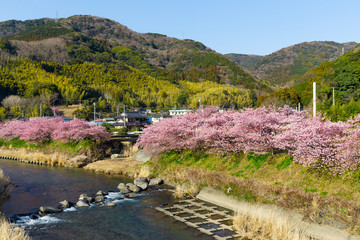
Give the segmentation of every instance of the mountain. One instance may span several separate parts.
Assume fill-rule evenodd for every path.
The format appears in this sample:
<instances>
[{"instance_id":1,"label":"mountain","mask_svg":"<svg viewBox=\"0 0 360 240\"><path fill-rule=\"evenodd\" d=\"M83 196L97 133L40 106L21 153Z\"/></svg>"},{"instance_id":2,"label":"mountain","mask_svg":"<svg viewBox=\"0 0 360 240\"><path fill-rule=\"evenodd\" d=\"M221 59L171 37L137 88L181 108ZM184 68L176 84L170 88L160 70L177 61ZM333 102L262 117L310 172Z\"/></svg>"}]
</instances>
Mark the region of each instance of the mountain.
<instances>
[{"instance_id":1,"label":"mountain","mask_svg":"<svg viewBox=\"0 0 360 240\"><path fill-rule=\"evenodd\" d=\"M209 81L251 89L256 89L261 92L271 91L272 87L269 83L252 76L232 61L207 47L201 43L188 39L182 40L155 33L138 33L116 22L109 19L91 16L77 16L55 20L46 18L36 20L20 21L12 20L0 23L0 36L3 41L7 41L12 46L12 50L2 48L12 55L29 58L40 61L51 61L63 64L70 64L88 62L121 61L135 68L150 70L154 77L169 78L170 81L186 80L196 82Z\"/></svg>"},{"instance_id":2,"label":"mountain","mask_svg":"<svg viewBox=\"0 0 360 240\"><path fill-rule=\"evenodd\" d=\"M312 98L312 86L313 82L317 82L317 92L319 93L318 97L321 103L325 104L325 108L329 108L332 103L332 88L334 87L335 90L336 102L340 104L348 103L351 99L356 100L360 99L360 45L357 45L354 49L333 61L330 62L326 61L319 66L309 71L297 79L295 88L300 95L304 104L309 104Z\"/></svg>"},{"instance_id":3,"label":"mountain","mask_svg":"<svg viewBox=\"0 0 360 240\"><path fill-rule=\"evenodd\" d=\"M258 55L238 54L234 53L228 53L230 54L225 54L226 57L240 65L242 67L249 69L251 69L259 62L264 58L264 56Z\"/></svg>"},{"instance_id":4,"label":"mountain","mask_svg":"<svg viewBox=\"0 0 360 240\"><path fill-rule=\"evenodd\" d=\"M279 50L269 55L263 56L236 54L231 54L225 55L236 62L241 66L248 68L251 73L259 78L281 86L294 86L294 80L313 68L320 65L323 61L330 61L334 60L342 55L342 49L344 49L344 53L348 52L356 46L356 42L339 43L328 41L316 41L312 42L306 42L287 47Z\"/></svg>"},{"instance_id":5,"label":"mountain","mask_svg":"<svg viewBox=\"0 0 360 240\"><path fill-rule=\"evenodd\" d=\"M175 106L197 108L201 97L201 103L206 106L213 105L230 108L252 107L256 102L256 94L272 91L274 86L260 79L253 77L234 62L210 49L201 43L191 40L181 40L154 33L137 33L118 23L108 19L90 16L74 16L56 20L46 18L42 19L23 21L12 20L0 23L0 101L13 93L27 99L26 104L5 109L0 106L0 112L10 111L12 117L21 116L23 111L28 116L37 116L40 104L45 104L42 108L44 112L51 110L51 103L68 104L81 103L84 108L77 111L77 117L91 118L92 104L96 102L98 111L111 112L122 104L131 107L149 108L161 110L171 108Z\"/></svg>"},{"instance_id":6,"label":"mountain","mask_svg":"<svg viewBox=\"0 0 360 240\"><path fill-rule=\"evenodd\" d=\"M318 66L312 69L296 79L293 88L282 88L272 93L263 95L258 98L257 104L262 105L275 102L280 103L277 105L286 104L295 107L300 103L303 110L312 106L313 88L313 82L316 82L317 109L321 112L322 116L328 117L334 121L345 121L354 116L360 113L360 43L352 50L332 61L324 61ZM332 101L334 96L335 103Z\"/></svg>"}]
</instances>

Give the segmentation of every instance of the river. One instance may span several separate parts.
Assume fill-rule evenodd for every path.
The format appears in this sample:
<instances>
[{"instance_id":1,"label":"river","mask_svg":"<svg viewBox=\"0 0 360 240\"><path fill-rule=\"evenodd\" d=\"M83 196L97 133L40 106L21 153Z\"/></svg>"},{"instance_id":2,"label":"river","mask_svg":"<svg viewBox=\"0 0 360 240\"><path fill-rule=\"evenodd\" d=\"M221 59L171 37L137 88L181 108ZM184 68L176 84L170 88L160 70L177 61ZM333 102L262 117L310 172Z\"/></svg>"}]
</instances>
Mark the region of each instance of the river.
<instances>
[{"instance_id":1,"label":"river","mask_svg":"<svg viewBox=\"0 0 360 240\"><path fill-rule=\"evenodd\" d=\"M117 205L113 207L107 207L95 205L89 208L78 209L72 208L68 211L50 215L34 220L30 220L26 217L23 225L29 234L34 240L39 239L60 240L65 239L78 240L115 239L147 239L151 240L158 239L213 239L155 210L154 207L175 201L172 197L166 186L159 186L144 192L135 199L115 200ZM79 169L74 169L34 165L8 160L0 159L0 167L13 182L11 197L0 202L0 211L7 216L24 213L29 214L37 211L40 206L57 206L59 201L68 200L75 203L81 193L93 195L99 190L111 191L116 190L116 186L121 182L132 182L132 179L122 176L111 176L92 173ZM111 194L116 197L116 193Z\"/></svg>"}]
</instances>

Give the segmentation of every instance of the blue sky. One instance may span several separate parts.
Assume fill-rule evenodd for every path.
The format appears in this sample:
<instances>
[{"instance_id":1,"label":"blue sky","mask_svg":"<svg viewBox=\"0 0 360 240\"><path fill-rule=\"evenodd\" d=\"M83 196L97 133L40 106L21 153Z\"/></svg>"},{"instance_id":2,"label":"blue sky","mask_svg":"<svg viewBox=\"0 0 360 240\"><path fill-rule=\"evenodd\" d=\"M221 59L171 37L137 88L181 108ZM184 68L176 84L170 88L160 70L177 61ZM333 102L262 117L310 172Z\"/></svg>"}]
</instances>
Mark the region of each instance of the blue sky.
<instances>
[{"instance_id":1,"label":"blue sky","mask_svg":"<svg viewBox=\"0 0 360 240\"><path fill-rule=\"evenodd\" d=\"M57 10L59 17L67 17L78 14L86 14L109 18L126 26L135 31L143 33L149 32L165 34L172 37L193 39L201 42L220 53L239 53L265 55L285 47L305 41L331 41L342 42L353 41L360 42L360 32L357 27L360 22L360 0L345 0L341 1L327 0L215 0L126 0L104 0L100 1L86 0L0 0L0 21L15 19L20 20L35 19L45 17L55 18Z\"/></svg>"}]
</instances>

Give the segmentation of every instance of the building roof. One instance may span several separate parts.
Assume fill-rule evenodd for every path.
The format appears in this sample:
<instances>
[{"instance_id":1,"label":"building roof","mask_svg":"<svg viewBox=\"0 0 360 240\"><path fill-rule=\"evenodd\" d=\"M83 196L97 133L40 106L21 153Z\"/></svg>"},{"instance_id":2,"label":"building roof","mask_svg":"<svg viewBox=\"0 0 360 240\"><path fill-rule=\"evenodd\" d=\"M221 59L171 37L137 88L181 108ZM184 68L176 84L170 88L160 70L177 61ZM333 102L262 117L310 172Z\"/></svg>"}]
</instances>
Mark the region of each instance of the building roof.
<instances>
[{"instance_id":1,"label":"building roof","mask_svg":"<svg viewBox=\"0 0 360 240\"><path fill-rule=\"evenodd\" d=\"M144 114L137 112L124 112L126 113L121 113L120 116L115 117L118 118L116 119L123 118L125 115L125 118L145 118L143 119L147 118Z\"/></svg>"}]
</instances>

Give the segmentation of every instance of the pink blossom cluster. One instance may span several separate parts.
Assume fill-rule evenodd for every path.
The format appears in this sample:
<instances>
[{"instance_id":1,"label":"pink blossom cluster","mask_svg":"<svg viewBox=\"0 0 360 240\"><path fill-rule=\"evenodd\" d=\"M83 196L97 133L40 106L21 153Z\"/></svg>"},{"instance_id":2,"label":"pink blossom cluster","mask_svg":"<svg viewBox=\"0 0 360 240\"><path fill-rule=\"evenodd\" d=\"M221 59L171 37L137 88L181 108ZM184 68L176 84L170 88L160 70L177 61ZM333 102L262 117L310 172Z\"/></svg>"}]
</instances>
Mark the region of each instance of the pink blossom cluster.
<instances>
[{"instance_id":1,"label":"pink blossom cluster","mask_svg":"<svg viewBox=\"0 0 360 240\"><path fill-rule=\"evenodd\" d=\"M87 139L98 142L106 141L110 139L110 134L106 131L104 127L98 126L91 126L87 121L76 119L71 121L65 122L59 116L54 118L39 118L26 121L15 120L7 122L4 124L0 125L0 137L9 140L16 138L34 143L41 143L46 141L59 140L63 142L76 142Z\"/></svg>"},{"instance_id":2,"label":"pink blossom cluster","mask_svg":"<svg viewBox=\"0 0 360 240\"><path fill-rule=\"evenodd\" d=\"M305 119L305 114L302 112L296 112L289 108L262 107L255 109L249 108L239 112L234 111L220 112L215 108L207 108L194 112L189 113L184 116L165 119L158 123L152 125L145 129L138 141L138 145L144 148L148 148L158 152L188 149L213 149L224 152L235 152L246 151L265 152L275 147L274 136L290 123Z\"/></svg>"},{"instance_id":3,"label":"pink blossom cluster","mask_svg":"<svg viewBox=\"0 0 360 240\"><path fill-rule=\"evenodd\" d=\"M166 151L191 149L196 150L203 149L225 153L252 152L261 153L281 150L292 154L296 163L306 166L325 168L337 173L343 173L348 170L356 169L359 165L360 153L360 116L349 122L332 122L319 117L315 118L310 117L304 112L298 112L286 107L281 108L271 107L263 107L255 109L248 108L238 112L230 111L221 113L215 108L205 108L180 117L165 119L144 129L144 133L140 136L137 144L145 149L158 153Z\"/></svg>"}]
</instances>

